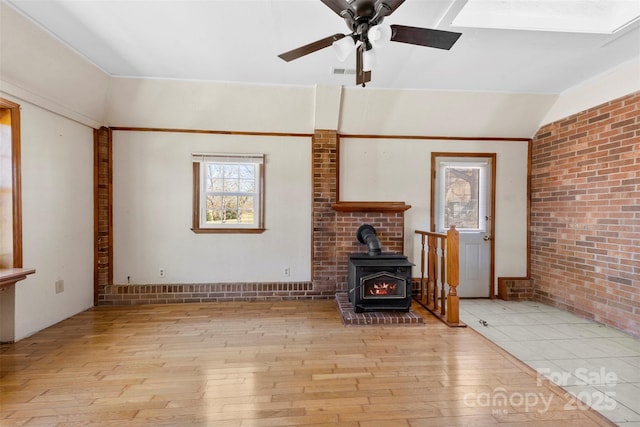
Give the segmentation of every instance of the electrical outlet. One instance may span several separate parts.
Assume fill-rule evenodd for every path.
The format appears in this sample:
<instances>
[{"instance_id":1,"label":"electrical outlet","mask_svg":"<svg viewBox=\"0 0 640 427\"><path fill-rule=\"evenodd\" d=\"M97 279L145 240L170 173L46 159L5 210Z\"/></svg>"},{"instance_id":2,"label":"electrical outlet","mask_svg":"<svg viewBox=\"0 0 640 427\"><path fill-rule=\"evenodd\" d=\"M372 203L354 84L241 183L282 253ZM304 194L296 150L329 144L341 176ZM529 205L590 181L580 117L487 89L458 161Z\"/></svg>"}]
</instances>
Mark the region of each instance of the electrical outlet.
<instances>
[{"instance_id":1,"label":"electrical outlet","mask_svg":"<svg viewBox=\"0 0 640 427\"><path fill-rule=\"evenodd\" d=\"M64 280L57 280L55 283L55 291L57 294L60 293L64 292Z\"/></svg>"},{"instance_id":2,"label":"electrical outlet","mask_svg":"<svg viewBox=\"0 0 640 427\"><path fill-rule=\"evenodd\" d=\"M160 268L159 271L159 275L162 279L163 278L167 275L166 274L165 268Z\"/></svg>"},{"instance_id":3,"label":"electrical outlet","mask_svg":"<svg viewBox=\"0 0 640 427\"><path fill-rule=\"evenodd\" d=\"M283 272L283 276L286 277L290 277L290 267L285 267L287 268L284 268Z\"/></svg>"}]
</instances>

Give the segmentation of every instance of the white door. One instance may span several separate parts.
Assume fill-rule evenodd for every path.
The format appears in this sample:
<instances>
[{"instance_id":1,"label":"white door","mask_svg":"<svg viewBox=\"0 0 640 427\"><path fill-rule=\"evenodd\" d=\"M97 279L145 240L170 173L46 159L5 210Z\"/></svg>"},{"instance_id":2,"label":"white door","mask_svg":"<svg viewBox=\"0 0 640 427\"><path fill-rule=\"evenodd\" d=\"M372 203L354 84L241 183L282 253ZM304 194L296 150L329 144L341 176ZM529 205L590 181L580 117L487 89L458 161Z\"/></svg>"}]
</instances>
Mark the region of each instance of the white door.
<instances>
[{"instance_id":1,"label":"white door","mask_svg":"<svg viewBox=\"0 0 640 427\"><path fill-rule=\"evenodd\" d=\"M455 225L460 234L460 252L459 256L460 266L459 277L460 281L457 292L460 297L492 297L492 246L491 195L492 157L436 157L435 186L435 223L437 232L445 232L451 225Z\"/></svg>"}]
</instances>

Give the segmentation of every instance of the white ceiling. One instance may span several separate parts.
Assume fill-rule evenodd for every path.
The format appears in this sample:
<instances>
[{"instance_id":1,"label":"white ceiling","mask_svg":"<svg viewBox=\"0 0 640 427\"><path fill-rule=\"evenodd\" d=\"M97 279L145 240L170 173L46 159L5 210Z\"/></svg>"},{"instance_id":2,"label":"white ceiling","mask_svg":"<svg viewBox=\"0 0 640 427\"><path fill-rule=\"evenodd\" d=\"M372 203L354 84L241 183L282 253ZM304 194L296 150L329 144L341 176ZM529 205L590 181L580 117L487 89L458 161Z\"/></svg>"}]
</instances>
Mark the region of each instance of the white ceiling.
<instances>
[{"instance_id":1,"label":"white ceiling","mask_svg":"<svg viewBox=\"0 0 640 427\"><path fill-rule=\"evenodd\" d=\"M355 54L341 64L329 47L287 64L276 55L335 33L350 33L344 21L319 0L8 0L12 5L112 76L123 76L287 85L336 85L355 86L354 75L332 75L332 68L355 68ZM640 57L640 21L636 20L614 34L606 34L458 27L450 26L468 0L406 0L384 23L397 24L461 32L462 36L450 51L392 42L377 52L378 62L368 86L377 88L546 93L558 93L630 60ZM543 5L542 12L558 13L557 3L579 0L536 0ZM485 0L500 8L505 0ZM635 3L639 0L615 0ZM580 0L589 3L603 0Z\"/></svg>"}]
</instances>

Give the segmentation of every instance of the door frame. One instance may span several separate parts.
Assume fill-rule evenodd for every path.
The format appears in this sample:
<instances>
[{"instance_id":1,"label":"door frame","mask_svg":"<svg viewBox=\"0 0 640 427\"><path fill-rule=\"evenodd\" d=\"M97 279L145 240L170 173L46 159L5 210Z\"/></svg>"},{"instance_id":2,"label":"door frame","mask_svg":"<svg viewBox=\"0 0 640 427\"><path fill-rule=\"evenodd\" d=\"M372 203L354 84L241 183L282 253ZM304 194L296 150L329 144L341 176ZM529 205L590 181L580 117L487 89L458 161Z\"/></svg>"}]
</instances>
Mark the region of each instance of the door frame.
<instances>
[{"instance_id":1,"label":"door frame","mask_svg":"<svg viewBox=\"0 0 640 427\"><path fill-rule=\"evenodd\" d=\"M435 210L436 202L436 179L437 161L439 157L456 158L487 158L491 159L491 167L490 169L491 183L490 193L491 197L489 217L491 222L490 233L489 232L490 244L489 293L489 299L494 299L496 295L495 288L495 232L497 225L495 214L496 188L496 153L476 153L454 152L431 152L431 171L430 194L430 231L436 232L436 214Z\"/></svg>"},{"instance_id":2,"label":"door frame","mask_svg":"<svg viewBox=\"0 0 640 427\"><path fill-rule=\"evenodd\" d=\"M21 160L20 105L6 99L0 97L0 109L8 110L10 114L11 138L12 190L12 223L13 235L12 237L13 265L9 267L17 268L23 268L22 225L22 207Z\"/></svg>"}]
</instances>

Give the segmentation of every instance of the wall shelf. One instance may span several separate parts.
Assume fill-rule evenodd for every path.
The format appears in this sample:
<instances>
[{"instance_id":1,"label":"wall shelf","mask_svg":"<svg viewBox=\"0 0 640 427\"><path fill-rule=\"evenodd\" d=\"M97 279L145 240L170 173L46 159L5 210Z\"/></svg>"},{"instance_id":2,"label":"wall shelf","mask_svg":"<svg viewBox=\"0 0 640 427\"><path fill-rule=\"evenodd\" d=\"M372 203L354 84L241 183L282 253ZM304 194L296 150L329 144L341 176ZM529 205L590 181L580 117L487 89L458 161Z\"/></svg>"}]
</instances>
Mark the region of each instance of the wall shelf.
<instances>
[{"instance_id":1,"label":"wall shelf","mask_svg":"<svg viewBox=\"0 0 640 427\"><path fill-rule=\"evenodd\" d=\"M348 202L344 201L345 202L338 202L332 205L332 207L335 211L342 212L403 212L411 208L411 205L408 205L403 202L381 202L359 201Z\"/></svg>"},{"instance_id":2,"label":"wall shelf","mask_svg":"<svg viewBox=\"0 0 640 427\"><path fill-rule=\"evenodd\" d=\"M0 290L4 290L4 289L13 285L17 282L26 279L27 275L35 273L35 269L17 268L0 268Z\"/></svg>"}]
</instances>

